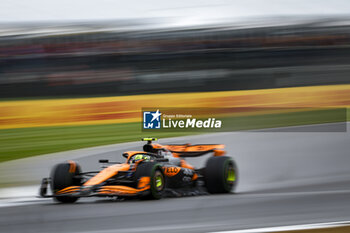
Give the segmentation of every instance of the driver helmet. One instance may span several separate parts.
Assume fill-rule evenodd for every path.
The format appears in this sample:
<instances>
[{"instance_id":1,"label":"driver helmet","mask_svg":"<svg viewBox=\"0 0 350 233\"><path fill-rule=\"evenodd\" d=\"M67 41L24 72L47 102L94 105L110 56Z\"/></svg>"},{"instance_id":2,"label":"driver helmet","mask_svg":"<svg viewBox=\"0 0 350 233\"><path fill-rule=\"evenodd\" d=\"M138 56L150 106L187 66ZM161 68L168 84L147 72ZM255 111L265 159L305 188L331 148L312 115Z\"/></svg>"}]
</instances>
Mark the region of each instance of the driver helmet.
<instances>
[{"instance_id":1,"label":"driver helmet","mask_svg":"<svg viewBox=\"0 0 350 233\"><path fill-rule=\"evenodd\" d=\"M134 163L138 161L144 159L142 160L149 161L150 160L150 156L142 154L137 154L136 156L135 154L133 161Z\"/></svg>"}]
</instances>

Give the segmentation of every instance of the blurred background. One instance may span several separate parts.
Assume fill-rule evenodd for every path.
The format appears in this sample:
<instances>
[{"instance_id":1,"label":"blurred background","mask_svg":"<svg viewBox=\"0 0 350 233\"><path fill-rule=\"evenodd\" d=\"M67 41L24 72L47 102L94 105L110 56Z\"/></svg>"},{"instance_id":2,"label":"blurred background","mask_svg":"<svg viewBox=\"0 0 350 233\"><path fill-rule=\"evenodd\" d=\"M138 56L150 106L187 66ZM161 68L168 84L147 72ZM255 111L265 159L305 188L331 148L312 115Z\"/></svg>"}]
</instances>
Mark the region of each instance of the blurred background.
<instances>
[{"instance_id":1,"label":"blurred background","mask_svg":"<svg viewBox=\"0 0 350 233\"><path fill-rule=\"evenodd\" d=\"M190 26L159 28L157 23L140 21L81 23L46 23L6 24L0 25L0 97L5 98L14 97L83 96L141 94L150 93L237 90L349 83L350 61L350 18L297 18L298 20L277 17L268 19L258 19L246 22L196 25Z\"/></svg>"},{"instance_id":2,"label":"blurred background","mask_svg":"<svg viewBox=\"0 0 350 233\"><path fill-rule=\"evenodd\" d=\"M101 96L154 93L238 90L349 83L349 71L350 17L346 15L350 9L350 4L346 1L331 2L323 1L268 1L263 4L259 1L179 1L172 3L155 0L142 2L100 1L97 5L93 0L74 3L36 0L25 3L17 1L6 1L1 10L0 39L0 97L5 98L23 97L90 96Z\"/></svg>"},{"instance_id":3,"label":"blurred background","mask_svg":"<svg viewBox=\"0 0 350 233\"><path fill-rule=\"evenodd\" d=\"M185 1L167 2L156 0L140 1L78 0L73 2L33 0L29 1L5 0L0 9L0 130L0 141L3 145L0 150L0 161L52 152L120 142L137 140L141 134L141 112L143 107L162 108L172 107L183 108L223 108L224 117L230 117L225 131L347 121L347 108L350 104L350 18L350 3L346 1L310 1L292 0L281 1L271 0L262 2L257 0L239 1ZM158 136L162 137L182 135L186 132L169 133L159 132ZM299 108L314 109L310 114ZM347 131L345 123L338 131ZM340 108L335 114L328 109ZM328 108L320 113L319 108ZM223 115L212 115L217 118ZM335 131L328 128L324 131Z\"/></svg>"},{"instance_id":4,"label":"blurred background","mask_svg":"<svg viewBox=\"0 0 350 233\"><path fill-rule=\"evenodd\" d=\"M0 0L0 208L9 208L0 212L0 232L118 232L177 232L182 231L197 232L239 229L258 227L349 220L350 152L348 127L350 99L350 1L346 0L200 0L179 0L175 1L153 0L49 0ZM140 150L142 137L161 137L160 143L223 143L238 165L239 175L238 195L206 196L151 202L136 202L115 203L118 207L108 202L89 203L82 201L83 205L52 206L52 200L38 200L36 196L41 178L47 177L53 165L72 158L82 165L84 171L99 169L98 159L124 161L120 154L128 150ZM191 115L197 107L200 117L222 119L225 131L213 135L203 131L142 131L142 111L145 107L152 110L172 108ZM195 166L207 162L202 156ZM256 130L260 132L237 132L237 130Z\"/></svg>"}]
</instances>

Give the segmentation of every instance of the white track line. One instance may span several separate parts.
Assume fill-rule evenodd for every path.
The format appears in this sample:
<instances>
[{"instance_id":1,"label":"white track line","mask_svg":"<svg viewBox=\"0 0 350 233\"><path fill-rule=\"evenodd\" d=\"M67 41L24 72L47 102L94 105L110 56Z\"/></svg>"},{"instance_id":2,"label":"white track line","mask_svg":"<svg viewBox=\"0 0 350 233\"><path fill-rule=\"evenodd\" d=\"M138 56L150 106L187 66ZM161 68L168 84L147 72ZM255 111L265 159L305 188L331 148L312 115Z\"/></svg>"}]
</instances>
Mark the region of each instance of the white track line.
<instances>
[{"instance_id":1,"label":"white track line","mask_svg":"<svg viewBox=\"0 0 350 233\"><path fill-rule=\"evenodd\" d=\"M127 232L131 233L148 232L164 232L169 231L173 232L175 231L179 232L187 230L191 230L196 231L205 232L207 231L200 231L204 228L211 228L216 227L216 228L221 226L226 223L190 223L192 224L169 225L165 225L146 227L142 227L115 229L110 229L102 230L94 231L96 230L79 232L77 233L118 233ZM213 233L259 233L276 232L294 230L306 230L313 229L330 228L350 225L350 221L343 221L341 222L335 222L323 223L300 225L287 226L275 227L262 228L250 229L236 230L228 231L222 231L210 232Z\"/></svg>"},{"instance_id":2,"label":"white track line","mask_svg":"<svg viewBox=\"0 0 350 233\"><path fill-rule=\"evenodd\" d=\"M25 198L30 197L34 197L38 195L39 191L39 185L36 185L32 186L28 186L16 187L12 187L4 188L0 189L0 200L3 199Z\"/></svg>"},{"instance_id":3,"label":"white track line","mask_svg":"<svg viewBox=\"0 0 350 233\"><path fill-rule=\"evenodd\" d=\"M22 187L14 187L4 188L0 189L0 208L3 207L17 206L22 205L26 205L35 204L42 201L44 199L41 199L37 198L39 191L39 186L26 186Z\"/></svg>"},{"instance_id":4,"label":"white track line","mask_svg":"<svg viewBox=\"0 0 350 233\"><path fill-rule=\"evenodd\" d=\"M240 230L222 231L210 232L213 233L260 233L275 232L288 231L303 230L322 229L327 228L331 228L345 226L350 226L350 221L342 221L338 222L320 223L313 224L295 225L290 226L270 227L264 228L246 229Z\"/></svg>"}]
</instances>

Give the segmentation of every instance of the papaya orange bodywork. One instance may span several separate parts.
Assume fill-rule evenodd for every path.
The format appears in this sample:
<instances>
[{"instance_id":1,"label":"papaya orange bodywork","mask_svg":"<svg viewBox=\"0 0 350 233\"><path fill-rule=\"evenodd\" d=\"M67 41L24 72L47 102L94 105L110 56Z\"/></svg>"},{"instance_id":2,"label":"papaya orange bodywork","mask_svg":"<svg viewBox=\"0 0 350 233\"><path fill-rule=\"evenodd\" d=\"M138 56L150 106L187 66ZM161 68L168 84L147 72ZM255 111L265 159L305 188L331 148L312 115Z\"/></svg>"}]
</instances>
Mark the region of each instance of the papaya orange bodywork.
<instances>
[{"instance_id":1,"label":"papaya orange bodywork","mask_svg":"<svg viewBox=\"0 0 350 233\"><path fill-rule=\"evenodd\" d=\"M141 177L138 183L138 188L140 189L145 188L145 187L150 185L151 180L150 177Z\"/></svg>"},{"instance_id":2,"label":"papaya orange bodywork","mask_svg":"<svg viewBox=\"0 0 350 233\"><path fill-rule=\"evenodd\" d=\"M150 187L150 185L149 184L144 187L140 189L138 189L126 186L119 185L103 186L98 193L100 194L104 194L109 195L107 194L125 195L134 195L139 193L140 192L148 190Z\"/></svg>"},{"instance_id":3,"label":"papaya orange bodywork","mask_svg":"<svg viewBox=\"0 0 350 233\"><path fill-rule=\"evenodd\" d=\"M198 176L195 172L192 178L192 182L193 181L198 179Z\"/></svg>"},{"instance_id":4,"label":"papaya orange bodywork","mask_svg":"<svg viewBox=\"0 0 350 233\"><path fill-rule=\"evenodd\" d=\"M75 173L76 169L76 162L72 161L73 160L68 160L68 162L70 165L69 172L71 173Z\"/></svg>"},{"instance_id":5,"label":"papaya orange bodywork","mask_svg":"<svg viewBox=\"0 0 350 233\"><path fill-rule=\"evenodd\" d=\"M182 159L180 163L180 166L184 168L188 168L189 169L194 170L194 167L192 166L183 159Z\"/></svg>"},{"instance_id":6,"label":"papaya orange bodywork","mask_svg":"<svg viewBox=\"0 0 350 233\"><path fill-rule=\"evenodd\" d=\"M214 150L214 156L222 156L226 154L226 151L222 150Z\"/></svg>"},{"instance_id":7,"label":"papaya orange bodywork","mask_svg":"<svg viewBox=\"0 0 350 233\"><path fill-rule=\"evenodd\" d=\"M184 145L164 145L163 147L171 151L176 153L187 152L199 152L212 150L219 149L224 149L225 146L223 144L219 144L201 145L194 145L186 144Z\"/></svg>"},{"instance_id":8,"label":"papaya orange bodywork","mask_svg":"<svg viewBox=\"0 0 350 233\"><path fill-rule=\"evenodd\" d=\"M79 191L80 186L70 186L68 187L67 187L63 189L56 192L56 194L62 194L73 193Z\"/></svg>"},{"instance_id":9,"label":"papaya orange bodywork","mask_svg":"<svg viewBox=\"0 0 350 233\"><path fill-rule=\"evenodd\" d=\"M147 190L150 189L150 178L148 177L142 177L140 181L137 189L135 188L130 187L121 185L117 185L103 186L99 189L98 194L107 195L135 195L139 193ZM79 193L81 187L79 186L69 186L55 193L57 195L62 195L75 193Z\"/></svg>"},{"instance_id":10,"label":"papaya orange bodywork","mask_svg":"<svg viewBox=\"0 0 350 233\"><path fill-rule=\"evenodd\" d=\"M132 176L137 169L140 163L144 161L143 159L135 160L131 161L135 155L140 154L152 155L151 152L139 151L128 151L122 155L127 158L126 163L112 165L105 168L88 180L81 186L70 186L57 191L56 189L54 194L59 196L70 195L81 197L90 196L127 196L148 195L144 192L151 189L151 177L147 176L139 177L138 181L132 179ZM179 145L168 145L152 144L153 148L158 150L160 156L153 154L156 158L163 158L161 152L169 152L180 160L180 165L176 165L169 163L162 165L163 174L170 179L177 179L176 174L183 174L179 171L185 171L188 169L192 170L191 175L193 176L185 175L193 181L197 180L199 176L196 172L195 168L184 159L186 156L191 157L200 156L206 153L214 153L214 156L221 156L225 154L224 145L220 144L196 145L187 144ZM103 185L108 183L109 179L114 177L120 172L127 172L128 179L126 183L117 183L111 182L111 185ZM68 161L69 165L69 173L77 173L77 169L80 170L75 161ZM163 157L166 159L167 154Z\"/></svg>"},{"instance_id":11,"label":"papaya orange bodywork","mask_svg":"<svg viewBox=\"0 0 350 233\"><path fill-rule=\"evenodd\" d=\"M120 171L128 171L130 168L130 164L116 164L106 168L101 171L95 176L83 184L84 186L88 186L100 184L105 181L114 176Z\"/></svg>"}]
</instances>

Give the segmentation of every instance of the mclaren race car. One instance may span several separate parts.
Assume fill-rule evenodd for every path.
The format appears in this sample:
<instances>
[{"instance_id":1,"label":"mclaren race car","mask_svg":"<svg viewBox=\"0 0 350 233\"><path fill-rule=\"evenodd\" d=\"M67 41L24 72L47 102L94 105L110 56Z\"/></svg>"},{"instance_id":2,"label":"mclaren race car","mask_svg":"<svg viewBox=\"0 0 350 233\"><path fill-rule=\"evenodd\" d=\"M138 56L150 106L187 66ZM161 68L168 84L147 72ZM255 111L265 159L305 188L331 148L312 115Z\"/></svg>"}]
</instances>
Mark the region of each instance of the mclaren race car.
<instances>
[{"instance_id":1,"label":"mclaren race car","mask_svg":"<svg viewBox=\"0 0 350 233\"><path fill-rule=\"evenodd\" d=\"M180 196L185 193L197 193L201 190L207 193L229 193L233 191L237 183L237 170L236 165L232 158L225 155L224 145L216 144L191 145L189 144L162 145L151 142L157 139L151 138L142 139L147 142L143 147L143 151L129 151L122 154L126 159L125 163L111 162L107 160L98 161L104 165L102 171L97 171L83 172L78 164L73 161L57 164L52 170L50 177L43 179L40 189L40 197L53 197L57 202L68 203L72 203L76 201L81 197L91 197L91 196L120 198L131 197L154 199L159 199L167 194L171 193L176 196ZM188 163L184 158L201 156L209 153L213 155L207 161L205 167L197 169ZM49 184L52 192L48 195L48 188Z\"/></svg>"}]
</instances>

